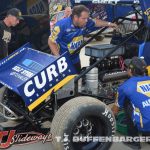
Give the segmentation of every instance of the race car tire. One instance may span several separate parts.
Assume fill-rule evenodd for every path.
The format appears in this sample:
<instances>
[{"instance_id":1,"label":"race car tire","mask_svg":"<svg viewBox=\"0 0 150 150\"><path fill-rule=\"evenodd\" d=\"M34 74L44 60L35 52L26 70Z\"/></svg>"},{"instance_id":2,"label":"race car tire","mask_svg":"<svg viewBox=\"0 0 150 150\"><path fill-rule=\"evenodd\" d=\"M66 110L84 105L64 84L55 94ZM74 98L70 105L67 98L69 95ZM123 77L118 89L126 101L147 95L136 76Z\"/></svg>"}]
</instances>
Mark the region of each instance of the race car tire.
<instances>
[{"instance_id":1,"label":"race car tire","mask_svg":"<svg viewBox=\"0 0 150 150\"><path fill-rule=\"evenodd\" d=\"M100 101L95 98L86 96L80 96L72 99L68 101L58 109L52 121L51 128L51 133L52 135L54 148L58 150L78 150L82 149L91 150L107 150L111 147L112 143L113 142L92 141L94 140L86 141L80 141L80 137L105 137L107 136L112 137L115 133L115 119L109 107ZM92 127L92 130L88 130L91 129Z\"/></svg>"}]
</instances>

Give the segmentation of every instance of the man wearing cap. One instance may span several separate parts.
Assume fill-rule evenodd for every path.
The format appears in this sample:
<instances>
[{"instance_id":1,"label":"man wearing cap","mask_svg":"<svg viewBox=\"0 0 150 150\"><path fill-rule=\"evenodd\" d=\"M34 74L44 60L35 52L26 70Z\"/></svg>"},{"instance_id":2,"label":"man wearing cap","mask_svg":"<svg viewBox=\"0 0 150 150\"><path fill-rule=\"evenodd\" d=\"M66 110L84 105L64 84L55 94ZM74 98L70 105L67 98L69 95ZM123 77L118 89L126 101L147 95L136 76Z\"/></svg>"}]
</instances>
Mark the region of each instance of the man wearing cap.
<instances>
[{"instance_id":1,"label":"man wearing cap","mask_svg":"<svg viewBox=\"0 0 150 150\"><path fill-rule=\"evenodd\" d=\"M124 108L125 114L127 120L128 132L128 136L134 137L139 136L139 132L150 135L150 86L150 77L145 75L146 73L146 64L143 59L137 57L133 57L130 61L129 59L125 61L125 65L127 66L127 71L130 78L121 85L118 89L118 93L115 104L114 105L112 109L112 110L115 116L118 112L120 108ZM137 149L141 149L140 142L136 142L132 141L132 142L123 143L131 147Z\"/></svg>"},{"instance_id":2,"label":"man wearing cap","mask_svg":"<svg viewBox=\"0 0 150 150\"><path fill-rule=\"evenodd\" d=\"M0 21L0 60L4 58L8 55L8 43L10 42L11 38L11 27L15 27L18 23L19 24L20 19L23 19L21 13L21 11L20 10L16 8L14 8L10 9L7 13L7 16L3 19L5 20Z\"/></svg>"}]
</instances>

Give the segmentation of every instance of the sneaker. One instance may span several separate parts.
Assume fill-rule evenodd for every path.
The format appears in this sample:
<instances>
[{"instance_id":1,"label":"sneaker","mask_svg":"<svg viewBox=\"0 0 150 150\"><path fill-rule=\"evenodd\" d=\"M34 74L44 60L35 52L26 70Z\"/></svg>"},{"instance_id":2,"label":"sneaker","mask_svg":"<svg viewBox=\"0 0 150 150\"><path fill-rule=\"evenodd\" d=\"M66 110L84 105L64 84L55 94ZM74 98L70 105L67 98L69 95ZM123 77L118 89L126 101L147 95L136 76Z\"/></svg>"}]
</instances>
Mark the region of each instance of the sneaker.
<instances>
[{"instance_id":1,"label":"sneaker","mask_svg":"<svg viewBox=\"0 0 150 150\"><path fill-rule=\"evenodd\" d=\"M133 149L134 150L140 150L141 148L141 146L139 142L124 142L122 143L129 147Z\"/></svg>"}]
</instances>

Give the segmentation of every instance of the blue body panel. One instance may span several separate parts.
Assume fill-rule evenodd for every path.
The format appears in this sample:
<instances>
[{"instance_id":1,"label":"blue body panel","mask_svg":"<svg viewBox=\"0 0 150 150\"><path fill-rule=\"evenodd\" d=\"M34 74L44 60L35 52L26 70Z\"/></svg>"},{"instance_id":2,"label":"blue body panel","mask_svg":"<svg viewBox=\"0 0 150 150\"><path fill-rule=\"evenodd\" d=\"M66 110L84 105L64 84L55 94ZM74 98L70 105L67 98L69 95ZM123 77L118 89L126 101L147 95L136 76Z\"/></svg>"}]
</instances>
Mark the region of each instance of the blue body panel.
<instances>
[{"instance_id":1,"label":"blue body panel","mask_svg":"<svg viewBox=\"0 0 150 150\"><path fill-rule=\"evenodd\" d=\"M27 44L22 47L15 51L15 52L4 59L0 61L0 83L6 86L13 91L20 95L24 101L27 107L39 98L44 94L50 89L51 89L65 78L70 75L75 75L76 71L72 63L68 57L69 56L67 52L63 54L58 58L48 54L40 52L31 48L27 47L30 44ZM33 83L29 85L30 81L31 82ZM52 79L50 82L50 78ZM34 91L34 93L30 92Z\"/></svg>"}]
</instances>

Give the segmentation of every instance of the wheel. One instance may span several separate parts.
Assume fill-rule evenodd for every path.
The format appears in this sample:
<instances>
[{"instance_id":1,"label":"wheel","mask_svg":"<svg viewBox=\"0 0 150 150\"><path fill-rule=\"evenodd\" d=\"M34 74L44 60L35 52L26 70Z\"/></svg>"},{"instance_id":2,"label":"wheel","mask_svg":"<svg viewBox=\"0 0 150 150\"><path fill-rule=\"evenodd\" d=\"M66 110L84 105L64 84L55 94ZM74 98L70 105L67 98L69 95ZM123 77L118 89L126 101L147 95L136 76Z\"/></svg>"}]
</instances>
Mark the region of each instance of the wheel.
<instances>
[{"instance_id":1,"label":"wheel","mask_svg":"<svg viewBox=\"0 0 150 150\"><path fill-rule=\"evenodd\" d=\"M12 105L8 105L12 102L13 102L19 106L21 107L19 108L24 108L24 104L20 96L19 96L14 92L8 89L7 87L3 86L4 87L0 88L0 103L1 103L9 108L14 111L18 117L17 121L18 120L20 120L24 118L21 114L15 112L16 111L12 109L11 106ZM3 110L3 109L0 105L0 113L5 114L5 116L8 118L12 118L12 116L7 110ZM3 117L0 117L0 122L5 121L7 121L6 117L5 120ZM13 119L11 120L15 120L17 119Z\"/></svg>"},{"instance_id":2,"label":"wheel","mask_svg":"<svg viewBox=\"0 0 150 150\"><path fill-rule=\"evenodd\" d=\"M53 139L53 144L56 149L57 150L108 150L110 147L112 143L110 142L104 142L94 141L90 140L85 142L83 138L80 142L79 137L96 137L113 136L115 133L115 119L111 111L105 104L94 98L85 96L81 96L72 99L67 102L63 105L61 107L56 113L53 119L51 126L51 131Z\"/></svg>"}]
</instances>

